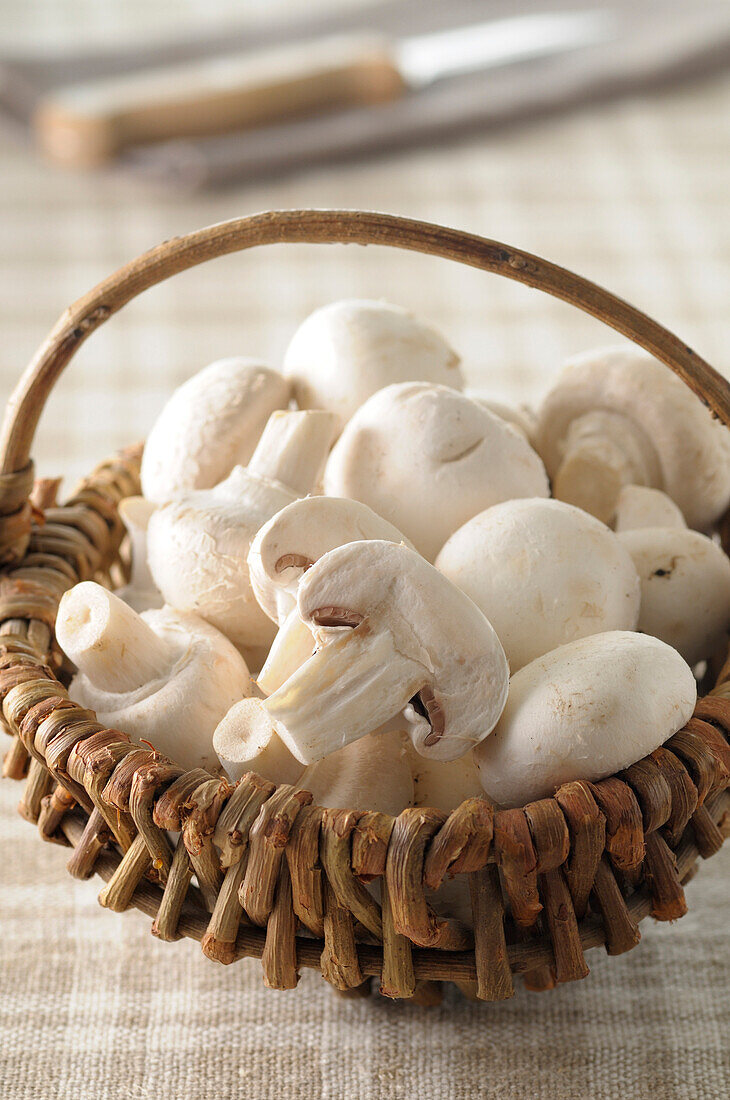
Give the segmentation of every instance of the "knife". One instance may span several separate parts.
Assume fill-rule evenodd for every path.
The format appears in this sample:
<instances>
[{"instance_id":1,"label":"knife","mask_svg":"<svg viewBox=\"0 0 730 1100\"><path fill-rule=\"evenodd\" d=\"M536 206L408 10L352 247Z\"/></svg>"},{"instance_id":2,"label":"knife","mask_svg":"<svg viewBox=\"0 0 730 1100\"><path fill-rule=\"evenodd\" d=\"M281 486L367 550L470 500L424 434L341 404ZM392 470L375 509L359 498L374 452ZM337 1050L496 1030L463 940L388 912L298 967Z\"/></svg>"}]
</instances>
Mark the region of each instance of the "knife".
<instances>
[{"instance_id":1,"label":"knife","mask_svg":"<svg viewBox=\"0 0 730 1100\"><path fill-rule=\"evenodd\" d=\"M322 38L256 53L244 53L63 87L40 101L32 123L41 148L50 159L74 167L92 167L109 160L128 146L166 139L197 136L246 129L331 110L384 103L445 78L587 46L612 37L616 18L609 11L559 12L500 19L392 42L367 33Z\"/></svg>"}]
</instances>

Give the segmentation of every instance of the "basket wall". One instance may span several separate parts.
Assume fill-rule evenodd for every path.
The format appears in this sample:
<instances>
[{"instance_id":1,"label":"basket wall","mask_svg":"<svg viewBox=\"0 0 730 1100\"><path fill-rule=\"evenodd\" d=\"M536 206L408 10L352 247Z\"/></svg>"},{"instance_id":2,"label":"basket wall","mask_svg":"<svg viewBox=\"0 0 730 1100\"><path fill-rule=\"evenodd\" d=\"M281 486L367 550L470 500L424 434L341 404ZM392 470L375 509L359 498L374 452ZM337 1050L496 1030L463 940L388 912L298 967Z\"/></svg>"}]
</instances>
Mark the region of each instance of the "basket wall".
<instances>
[{"instance_id":1,"label":"basket wall","mask_svg":"<svg viewBox=\"0 0 730 1100\"><path fill-rule=\"evenodd\" d=\"M25 782L19 810L47 840L72 847L68 868L78 878L98 873L105 881L99 901L115 911L135 907L153 917L152 933L166 940L192 936L210 959L226 964L247 956L261 957L265 984L280 989L295 987L301 966L317 968L338 990L364 992L373 976L386 996L428 1001L439 997L437 982L454 981L470 996L494 1001L512 996L516 973L534 990L586 976L585 950L602 944L613 955L637 945L641 919L675 920L686 912L684 888L698 860L719 850L730 819L730 685L724 673L685 728L652 754L618 775L597 783L573 782L559 788L554 797L496 814L485 800L470 799L449 815L423 808L405 810L399 816L317 808L308 793L249 774L234 786L199 769L188 773L147 745L132 742L122 731L103 729L95 715L71 702L65 689L69 676L53 640L54 619L61 594L79 580L93 578L109 585L120 566L119 500L139 491L139 448L131 448L98 467L62 508L54 506L51 483L36 485L30 541L22 561L0 574L0 698L5 725L14 739L4 763L4 774ZM454 873L468 877L474 932L435 912L428 898ZM379 882L379 901L367 887ZM168 831L181 833L173 848Z\"/></svg>"}]
</instances>

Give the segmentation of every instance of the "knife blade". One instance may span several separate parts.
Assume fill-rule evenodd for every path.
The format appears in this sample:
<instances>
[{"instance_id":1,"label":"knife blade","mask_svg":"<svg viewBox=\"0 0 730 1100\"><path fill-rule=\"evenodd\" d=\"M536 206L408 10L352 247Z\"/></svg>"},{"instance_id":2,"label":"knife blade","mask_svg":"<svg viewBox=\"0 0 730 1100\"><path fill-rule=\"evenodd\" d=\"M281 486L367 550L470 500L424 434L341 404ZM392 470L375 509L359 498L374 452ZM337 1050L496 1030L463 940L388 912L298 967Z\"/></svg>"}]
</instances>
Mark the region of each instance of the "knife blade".
<instances>
[{"instance_id":1,"label":"knife blade","mask_svg":"<svg viewBox=\"0 0 730 1100\"><path fill-rule=\"evenodd\" d=\"M588 12L562 12L517 16L394 41L367 33L329 37L268 50L170 66L61 88L39 102L32 124L41 149L51 160L75 167L93 167L111 159L126 147L155 141L240 130L352 106L382 104L439 80L481 69L500 66L594 44L611 36L615 20L608 10Z\"/></svg>"}]
</instances>

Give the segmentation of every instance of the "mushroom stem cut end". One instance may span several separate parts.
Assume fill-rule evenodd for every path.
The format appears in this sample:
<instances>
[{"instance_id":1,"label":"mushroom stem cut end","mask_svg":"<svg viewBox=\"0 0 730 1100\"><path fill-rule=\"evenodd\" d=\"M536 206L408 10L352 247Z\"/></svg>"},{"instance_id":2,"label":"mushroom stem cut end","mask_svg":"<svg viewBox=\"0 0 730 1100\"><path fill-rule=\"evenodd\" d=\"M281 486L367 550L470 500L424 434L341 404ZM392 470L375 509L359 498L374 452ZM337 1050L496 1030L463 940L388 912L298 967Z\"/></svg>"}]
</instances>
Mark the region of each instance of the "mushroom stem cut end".
<instances>
[{"instance_id":1,"label":"mushroom stem cut end","mask_svg":"<svg viewBox=\"0 0 730 1100\"><path fill-rule=\"evenodd\" d=\"M132 691L167 674L178 656L173 647L150 628L141 616L118 597L95 582L88 581L78 584L64 594L60 603L56 627L57 640L63 651L82 673L96 686L110 692L120 693Z\"/></svg>"},{"instance_id":2,"label":"mushroom stem cut end","mask_svg":"<svg viewBox=\"0 0 730 1100\"><path fill-rule=\"evenodd\" d=\"M213 746L220 761L234 783L246 772L253 770L265 778L278 783L296 783L304 769L303 765L295 759L279 737L274 724L260 700L253 698L247 698L234 705L220 722L213 735Z\"/></svg>"}]
</instances>

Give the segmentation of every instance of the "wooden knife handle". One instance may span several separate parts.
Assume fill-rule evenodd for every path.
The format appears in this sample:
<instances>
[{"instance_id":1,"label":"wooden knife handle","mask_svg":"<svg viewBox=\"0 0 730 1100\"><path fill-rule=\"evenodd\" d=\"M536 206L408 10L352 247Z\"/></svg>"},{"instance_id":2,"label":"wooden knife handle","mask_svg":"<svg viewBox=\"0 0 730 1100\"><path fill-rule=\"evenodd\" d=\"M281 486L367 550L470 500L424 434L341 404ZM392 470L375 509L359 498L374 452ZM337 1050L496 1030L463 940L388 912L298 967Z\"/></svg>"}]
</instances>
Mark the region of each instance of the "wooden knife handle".
<instances>
[{"instance_id":1,"label":"wooden knife handle","mask_svg":"<svg viewBox=\"0 0 730 1100\"><path fill-rule=\"evenodd\" d=\"M41 148L52 160L76 167L91 167L103 163L130 145L174 138L192 137L248 128L343 107L382 102L399 97L406 87L387 42L369 35L331 37L254 54L235 55L205 62L166 67L123 77L63 88L41 101L34 116L34 128Z\"/></svg>"}]
</instances>

